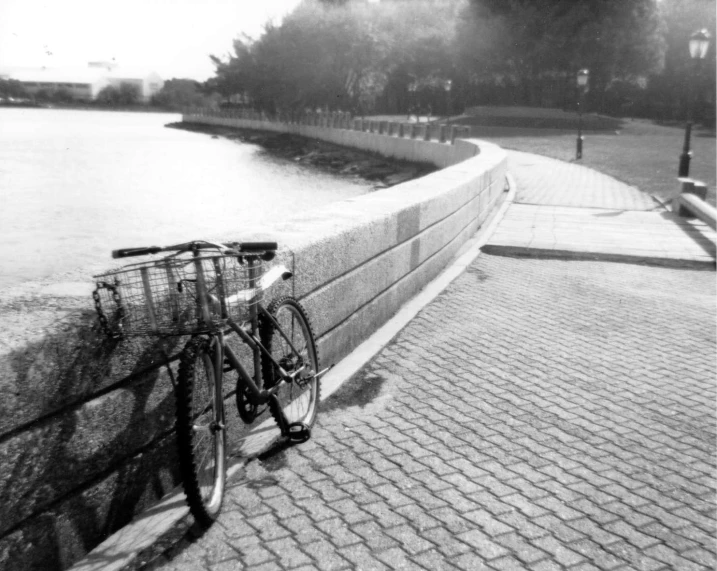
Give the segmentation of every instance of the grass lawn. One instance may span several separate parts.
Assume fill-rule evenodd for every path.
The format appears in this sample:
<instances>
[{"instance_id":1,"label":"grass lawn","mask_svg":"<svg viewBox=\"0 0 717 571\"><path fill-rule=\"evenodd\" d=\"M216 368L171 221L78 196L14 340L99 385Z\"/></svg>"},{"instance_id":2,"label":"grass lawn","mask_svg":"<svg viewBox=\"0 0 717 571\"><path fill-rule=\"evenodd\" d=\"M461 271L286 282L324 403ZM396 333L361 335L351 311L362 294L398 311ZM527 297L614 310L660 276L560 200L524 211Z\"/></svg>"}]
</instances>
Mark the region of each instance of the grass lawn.
<instances>
[{"instance_id":1,"label":"grass lawn","mask_svg":"<svg viewBox=\"0 0 717 571\"><path fill-rule=\"evenodd\" d=\"M580 163L634 186L667 202L680 192L677 171L684 138L684 128L657 125L647 120L627 120L622 121L617 130L584 131L583 157ZM576 131L545 128L528 128L472 124L472 136L498 144L503 148L538 154L566 161L575 161ZM715 198L717 152L714 132L710 133L697 129L692 133L692 146L693 156L690 168L690 176L708 184L708 199L714 206ZM476 123L471 117L454 117L450 122L460 124ZM405 121L407 116L381 117L386 120Z\"/></svg>"}]
</instances>

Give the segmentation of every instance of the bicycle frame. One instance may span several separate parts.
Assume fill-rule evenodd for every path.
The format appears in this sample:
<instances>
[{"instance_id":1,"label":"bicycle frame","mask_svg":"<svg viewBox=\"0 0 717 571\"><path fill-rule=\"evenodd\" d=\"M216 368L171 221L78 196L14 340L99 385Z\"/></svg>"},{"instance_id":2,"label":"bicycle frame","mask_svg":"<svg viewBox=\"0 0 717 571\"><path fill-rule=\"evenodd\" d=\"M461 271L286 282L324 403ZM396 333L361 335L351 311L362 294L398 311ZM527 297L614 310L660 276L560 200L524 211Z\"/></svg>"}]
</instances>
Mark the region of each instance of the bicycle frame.
<instances>
[{"instance_id":1,"label":"bicycle frame","mask_svg":"<svg viewBox=\"0 0 717 571\"><path fill-rule=\"evenodd\" d=\"M242 382L248 390L257 404L265 404L279 389L283 383L291 382L307 368L307 363L289 375L264 346L258 338L258 315L260 311L262 316L270 321L296 355L298 352L289 338L275 319L261 304L251 304L250 309L250 317L246 327L239 325L232 318L227 318L227 324L252 351L255 378L251 376L232 350L226 343L224 330L213 334L215 347L215 370L218 375L222 373L225 358L237 372ZM281 380L268 391L263 389L263 383L261 361L262 356L270 360L275 368L279 373ZM249 268L249 289L255 288L259 280L254 269L254 263L250 256L247 260ZM226 295L220 281L222 296Z\"/></svg>"}]
</instances>

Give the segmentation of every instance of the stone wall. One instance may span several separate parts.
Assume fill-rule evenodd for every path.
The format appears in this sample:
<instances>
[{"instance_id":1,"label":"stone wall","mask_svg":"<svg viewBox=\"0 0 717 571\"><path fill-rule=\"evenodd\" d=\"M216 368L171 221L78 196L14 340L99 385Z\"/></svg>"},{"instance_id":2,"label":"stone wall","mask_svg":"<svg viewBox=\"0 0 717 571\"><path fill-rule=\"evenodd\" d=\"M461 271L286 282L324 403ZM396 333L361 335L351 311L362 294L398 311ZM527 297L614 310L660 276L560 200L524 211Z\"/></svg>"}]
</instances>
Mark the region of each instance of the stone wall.
<instances>
[{"instance_id":1,"label":"stone wall","mask_svg":"<svg viewBox=\"0 0 717 571\"><path fill-rule=\"evenodd\" d=\"M0 345L0 546L0 569L65 569L178 483L173 431L174 403L172 384L184 338L108 340L99 330L90 295L83 289L58 287L27 287L25 294L0 299L0 317L8 334L8 343ZM297 276L277 289L297 296L308 309L318 336L322 364L336 363L387 320L406 301L437 275L504 197L506 157L501 148L471 140L447 144L340 128L263 121L240 126L286 130L413 160L430 160L447 168L420 179L324 207L298 219L282 221L259 232L241 232L216 239L276 238L281 247L280 257ZM236 442L246 430L236 415L232 397L227 400L230 442ZM221 118L192 116L186 120L216 122ZM236 118L222 118L222 124L239 126Z\"/></svg>"}]
</instances>

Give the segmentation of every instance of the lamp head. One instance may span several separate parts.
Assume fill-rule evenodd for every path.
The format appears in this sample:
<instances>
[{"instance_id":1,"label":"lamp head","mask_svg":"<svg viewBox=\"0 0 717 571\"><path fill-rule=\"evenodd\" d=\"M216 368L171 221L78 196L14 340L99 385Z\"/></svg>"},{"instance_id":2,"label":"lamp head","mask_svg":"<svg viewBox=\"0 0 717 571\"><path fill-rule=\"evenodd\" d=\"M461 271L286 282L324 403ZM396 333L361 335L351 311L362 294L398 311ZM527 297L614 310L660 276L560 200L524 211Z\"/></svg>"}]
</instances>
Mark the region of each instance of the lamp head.
<instances>
[{"instance_id":1,"label":"lamp head","mask_svg":"<svg viewBox=\"0 0 717 571\"><path fill-rule=\"evenodd\" d=\"M710 35L706 28L693 33L690 38L689 43L689 48L691 59L705 59L709 47L710 39Z\"/></svg>"},{"instance_id":2,"label":"lamp head","mask_svg":"<svg viewBox=\"0 0 717 571\"><path fill-rule=\"evenodd\" d=\"M587 87L589 76L589 69L580 69L577 74L577 83L578 87L583 88Z\"/></svg>"}]
</instances>

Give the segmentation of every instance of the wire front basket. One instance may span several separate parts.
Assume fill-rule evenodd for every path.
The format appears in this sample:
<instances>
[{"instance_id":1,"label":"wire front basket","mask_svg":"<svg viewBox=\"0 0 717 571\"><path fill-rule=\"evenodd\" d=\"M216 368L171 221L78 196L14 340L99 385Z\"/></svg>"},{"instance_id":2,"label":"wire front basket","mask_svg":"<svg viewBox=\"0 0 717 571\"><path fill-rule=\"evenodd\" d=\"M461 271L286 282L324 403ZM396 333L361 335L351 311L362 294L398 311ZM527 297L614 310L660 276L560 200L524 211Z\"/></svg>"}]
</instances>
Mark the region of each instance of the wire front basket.
<instances>
[{"instance_id":1,"label":"wire front basket","mask_svg":"<svg viewBox=\"0 0 717 571\"><path fill-rule=\"evenodd\" d=\"M248 259L215 254L195 257L183 256L170 257L131 265L96 276L97 282L94 298L100 321L107 333L117 336L162 335L183 335L215 331L224 325L229 318L241 323L249 318L252 307L261 301L262 291L258 284L263 272L263 262L257 258Z\"/></svg>"}]
</instances>

